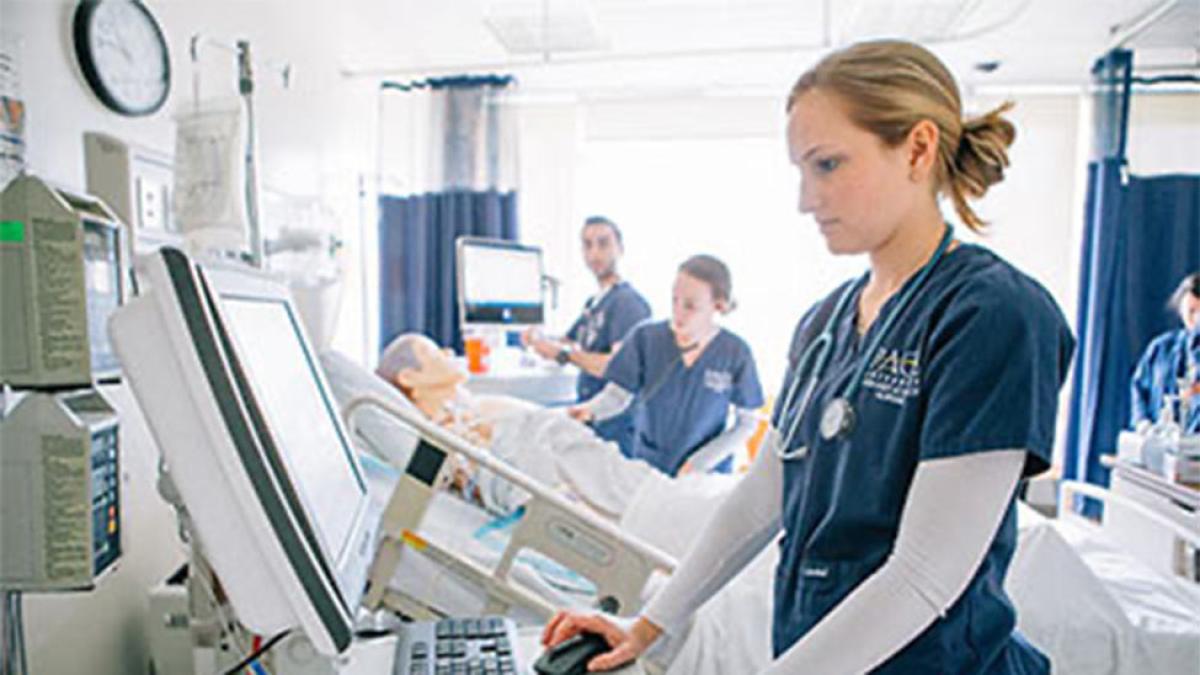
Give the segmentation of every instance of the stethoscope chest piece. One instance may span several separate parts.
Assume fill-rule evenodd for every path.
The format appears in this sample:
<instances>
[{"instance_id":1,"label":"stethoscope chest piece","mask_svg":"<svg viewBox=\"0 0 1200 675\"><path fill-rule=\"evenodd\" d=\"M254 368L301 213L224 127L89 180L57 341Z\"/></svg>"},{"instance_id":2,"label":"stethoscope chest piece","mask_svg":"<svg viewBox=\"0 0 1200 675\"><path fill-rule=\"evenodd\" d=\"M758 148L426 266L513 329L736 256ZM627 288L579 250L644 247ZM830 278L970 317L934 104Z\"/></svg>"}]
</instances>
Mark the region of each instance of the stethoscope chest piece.
<instances>
[{"instance_id":1,"label":"stethoscope chest piece","mask_svg":"<svg viewBox=\"0 0 1200 675\"><path fill-rule=\"evenodd\" d=\"M853 429L855 421L855 414L852 406L846 398L838 397L828 403L824 409L820 421L819 430L822 438L827 441L846 436Z\"/></svg>"}]
</instances>

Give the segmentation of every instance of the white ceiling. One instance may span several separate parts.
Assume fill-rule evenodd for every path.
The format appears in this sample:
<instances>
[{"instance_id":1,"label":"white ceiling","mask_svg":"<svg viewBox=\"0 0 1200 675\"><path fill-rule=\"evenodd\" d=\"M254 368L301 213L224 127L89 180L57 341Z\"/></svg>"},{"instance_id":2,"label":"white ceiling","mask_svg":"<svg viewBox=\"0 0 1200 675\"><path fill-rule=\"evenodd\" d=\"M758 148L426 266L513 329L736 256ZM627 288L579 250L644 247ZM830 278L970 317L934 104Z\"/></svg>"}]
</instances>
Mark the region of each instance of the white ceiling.
<instances>
[{"instance_id":1,"label":"white ceiling","mask_svg":"<svg viewBox=\"0 0 1200 675\"><path fill-rule=\"evenodd\" d=\"M882 35L918 39L934 48L969 86L1076 84L1086 82L1092 62L1112 44L1114 36L1149 14L1158 19L1128 44L1137 50L1137 64L1200 64L1200 0L846 0L503 0L452 2L417 0L346 0L338 4L338 36L331 52L343 73L356 77L415 78L430 74L494 71L517 73L527 91L589 93L718 92L777 91L830 46ZM600 39L583 52L556 48L545 54L509 53L485 23L485 17L526 15L526 44L549 27L554 46L554 28L582 11L593 20ZM975 64L994 61L1000 64L993 72L978 71Z\"/></svg>"}]
</instances>

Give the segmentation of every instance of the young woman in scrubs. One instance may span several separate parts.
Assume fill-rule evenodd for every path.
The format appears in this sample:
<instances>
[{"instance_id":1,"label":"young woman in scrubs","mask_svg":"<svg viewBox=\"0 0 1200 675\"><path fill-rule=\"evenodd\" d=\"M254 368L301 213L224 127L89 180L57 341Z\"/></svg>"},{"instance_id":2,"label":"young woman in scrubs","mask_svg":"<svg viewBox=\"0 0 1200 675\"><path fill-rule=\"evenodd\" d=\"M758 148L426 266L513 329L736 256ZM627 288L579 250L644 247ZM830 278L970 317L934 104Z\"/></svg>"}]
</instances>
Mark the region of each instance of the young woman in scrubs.
<instances>
[{"instance_id":1,"label":"young woman in scrubs","mask_svg":"<svg viewBox=\"0 0 1200 675\"><path fill-rule=\"evenodd\" d=\"M1147 348L1137 366L1131 380L1132 407L1131 412L1134 427L1152 424L1158 420L1166 396L1179 397L1188 412L1186 419L1175 418L1185 433L1200 433L1200 272L1194 272L1183 279L1172 296L1170 306L1180 317L1183 327L1165 332L1154 339Z\"/></svg>"},{"instance_id":2,"label":"young woman in scrubs","mask_svg":"<svg viewBox=\"0 0 1200 675\"><path fill-rule=\"evenodd\" d=\"M672 292L672 319L640 325L632 331L608 365L603 376L610 382L598 396L570 410L575 419L600 421L622 413L631 406L636 406L636 432L632 458L641 459L669 475L676 476L686 464L691 470L729 472L733 453L751 437L756 423L753 412L764 400L751 350L741 338L718 325L716 316L733 310L731 275L724 263L711 256L697 254L680 265ZM734 424L726 429L731 407L737 412Z\"/></svg>"},{"instance_id":3,"label":"young woman in scrubs","mask_svg":"<svg viewBox=\"0 0 1200 675\"><path fill-rule=\"evenodd\" d=\"M795 331L789 371L775 414L769 443L669 581L632 625L622 627L600 616L561 612L548 625L542 639L551 645L583 630L602 633L614 649L589 663L592 670L612 667L675 635L696 609L782 533L774 593L771 673L1047 673L1050 662L1015 631L1016 614L1004 591L1004 578L1016 544L1015 492L1019 479L1047 469L1053 443L1058 395L1074 345L1060 311L1044 289L986 248L957 242L939 210L938 195L948 197L962 225L978 231L985 225L967 203L1002 178L1015 128L1002 115L1008 106L964 120L955 80L935 55L912 43L876 40L831 53L800 78L788 98L788 147L801 179L800 210L812 215L833 254L867 254L870 270L842 285L804 314Z\"/></svg>"}]
</instances>

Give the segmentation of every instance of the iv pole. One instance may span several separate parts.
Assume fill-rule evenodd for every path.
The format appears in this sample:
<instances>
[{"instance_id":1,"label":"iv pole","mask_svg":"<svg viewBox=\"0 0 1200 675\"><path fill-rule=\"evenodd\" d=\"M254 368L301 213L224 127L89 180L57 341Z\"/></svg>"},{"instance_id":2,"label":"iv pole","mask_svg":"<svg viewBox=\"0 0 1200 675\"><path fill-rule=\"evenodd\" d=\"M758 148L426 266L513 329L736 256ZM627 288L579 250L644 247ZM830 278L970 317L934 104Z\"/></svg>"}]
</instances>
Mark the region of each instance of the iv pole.
<instances>
[{"instance_id":1,"label":"iv pole","mask_svg":"<svg viewBox=\"0 0 1200 675\"><path fill-rule=\"evenodd\" d=\"M193 104L198 106L200 96L199 69L198 64L201 47L215 47L236 55L237 63L238 89L245 106L247 117L247 139L244 156L245 172L245 183L244 192L248 229L249 249L248 262L254 267L263 268L265 256L265 247L259 208L258 191L258 172L257 144L253 97L254 89L253 62L249 40L240 39L232 46L197 33L191 37L190 52L193 69ZM266 67L279 72L284 89L290 86L291 67L289 63L268 63Z\"/></svg>"}]
</instances>

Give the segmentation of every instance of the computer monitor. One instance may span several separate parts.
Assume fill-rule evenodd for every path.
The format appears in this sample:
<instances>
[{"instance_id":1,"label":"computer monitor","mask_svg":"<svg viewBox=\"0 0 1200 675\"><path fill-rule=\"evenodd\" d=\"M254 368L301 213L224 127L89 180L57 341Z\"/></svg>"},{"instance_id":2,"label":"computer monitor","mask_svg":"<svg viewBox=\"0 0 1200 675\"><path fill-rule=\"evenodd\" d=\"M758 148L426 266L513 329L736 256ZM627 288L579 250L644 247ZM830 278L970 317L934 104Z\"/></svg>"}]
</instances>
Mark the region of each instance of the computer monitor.
<instances>
[{"instance_id":1,"label":"computer monitor","mask_svg":"<svg viewBox=\"0 0 1200 675\"><path fill-rule=\"evenodd\" d=\"M241 623L264 636L299 626L321 654L338 654L350 646L353 622L374 552L378 513L371 507L366 482L332 396L284 286L251 269L197 264L179 251L167 248L139 260L139 278L149 290L117 311L109 326L113 342L191 521L199 547L220 580Z\"/></svg>"},{"instance_id":2,"label":"computer monitor","mask_svg":"<svg viewBox=\"0 0 1200 675\"><path fill-rule=\"evenodd\" d=\"M541 283L543 274L541 249L500 240L468 237L461 237L456 242L460 317L462 325L524 325L541 324L544 320L544 308Z\"/></svg>"}]
</instances>

